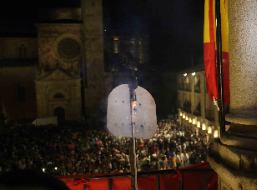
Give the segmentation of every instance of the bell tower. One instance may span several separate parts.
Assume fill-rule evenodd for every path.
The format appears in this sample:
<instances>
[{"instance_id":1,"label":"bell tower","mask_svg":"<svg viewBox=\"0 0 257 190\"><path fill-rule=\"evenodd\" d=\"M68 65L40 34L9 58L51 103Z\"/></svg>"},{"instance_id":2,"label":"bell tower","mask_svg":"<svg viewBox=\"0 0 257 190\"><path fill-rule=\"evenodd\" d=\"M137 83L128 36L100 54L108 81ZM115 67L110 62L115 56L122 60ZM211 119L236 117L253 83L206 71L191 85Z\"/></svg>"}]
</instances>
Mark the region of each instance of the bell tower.
<instances>
[{"instance_id":1,"label":"bell tower","mask_svg":"<svg viewBox=\"0 0 257 190\"><path fill-rule=\"evenodd\" d=\"M84 90L85 94L85 104L86 114L91 115L97 112L99 107L101 103L106 97L105 82L104 78L105 74L104 69L104 62L103 27L103 21L102 4L102 0L81 0L81 13L83 24L83 45L84 43L83 52L83 56L82 67L85 73L84 80L86 81L84 86L85 86Z\"/></svg>"}]
</instances>

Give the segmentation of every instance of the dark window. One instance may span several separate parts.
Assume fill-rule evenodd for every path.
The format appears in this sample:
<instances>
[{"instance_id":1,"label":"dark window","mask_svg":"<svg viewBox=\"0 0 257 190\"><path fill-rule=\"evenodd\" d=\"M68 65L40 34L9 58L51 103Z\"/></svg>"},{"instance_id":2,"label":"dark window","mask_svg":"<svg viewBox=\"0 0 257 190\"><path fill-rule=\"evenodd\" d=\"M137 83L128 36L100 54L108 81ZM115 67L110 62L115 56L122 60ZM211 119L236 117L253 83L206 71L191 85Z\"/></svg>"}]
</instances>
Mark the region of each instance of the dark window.
<instances>
[{"instance_id":1,"label":"dark window","mask_svg":"<svg viewBox=\"0 0 257 190\"><path fill-rule=\"evenodd\" d=\"M24 83L18 83L17 86L17 98L19 102L26 102L26 94L25 87Z\"/></svg>"},{"instance_id":2,"label":"dark window","mask_svg":"<svg viewBox=\"0 0 257 190\"><path fill-rule=\"evenodd\" d=\"M22 43L19 48L19 57L22 58L26 58L27 57L27 53L26 48Z\"/></svg>"},{"instance_id":3,"label":"dark window","mask_svg":"<svg viewBox=\"0 0 257 190\"><path fill-rule=\"evenodd\" d=\"M22 58L22 47L19 47L19 57Z\"/></svg>"},{"instance_id":4,"label":"dark window","mask_svg":"<svg viewBox=\"0 0 257 190\"><path fill-rule=\"evenodd\" d=\"M63 94L59 93L55 94L54 97L55 99L59 99L64 98Z\"/></svg>"}]
</instances>

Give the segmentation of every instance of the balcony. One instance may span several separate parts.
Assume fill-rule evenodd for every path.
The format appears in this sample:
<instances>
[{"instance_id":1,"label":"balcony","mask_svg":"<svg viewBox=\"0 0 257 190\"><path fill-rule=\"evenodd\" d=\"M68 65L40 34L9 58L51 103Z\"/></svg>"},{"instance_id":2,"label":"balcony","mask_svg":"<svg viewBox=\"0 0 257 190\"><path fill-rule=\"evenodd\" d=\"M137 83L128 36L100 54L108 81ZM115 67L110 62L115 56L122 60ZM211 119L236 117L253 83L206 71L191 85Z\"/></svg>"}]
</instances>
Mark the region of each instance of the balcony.
<instances>
[{"instance_id":1,"label":"balcony","mask_svg":"<svg viewBox=\"0 0 257 190\"><path fill-rule=\"evenodd\" d=\"M188 113L191 113L191 103L186 101L180 101L178 102L179 104L179 108L180 108L184 111Z\"/></svg>"},{"instance_id":2,"label":"balcony","mask_svg":"<svg viewBox=\"0 0 257 190\"><path fill-rule=\"evenodd\" d=\"M214 110L212 110L206 109L205 111L205 115L206 119L208 119L210 121L214 121L215 117L214 112Z\"/></svg>"},{"instance_id":3,"label":"balcony","mask_svg":"<svg viewBox=\"0 0 257 190\"><path fill-rule=\"evenodd\" d=\"M186 83L185 86L185 91L189 91L190 93L191 89L191 84L190 83Z\"/></svg>"},{"instance_id":4,"label":"balcony","mask_svg":"<svg viewBox=\"0 0 257 190\"><path fill-rule=\"evenodd\" d=\"M198 93L201 93L201 90L199 85L194 85L194 91Z\"/></svg>"},{"instance_id":5,"label":"balcony","mask_svg":"<svg viewBox=\"0 0 257 190\"><path fill-rule=\"evenodd\" d=\"M178 90L189 91L190 93L191 89L191 84L189 83L179 83L177 84Z\"/></svg>"}]
</instances>

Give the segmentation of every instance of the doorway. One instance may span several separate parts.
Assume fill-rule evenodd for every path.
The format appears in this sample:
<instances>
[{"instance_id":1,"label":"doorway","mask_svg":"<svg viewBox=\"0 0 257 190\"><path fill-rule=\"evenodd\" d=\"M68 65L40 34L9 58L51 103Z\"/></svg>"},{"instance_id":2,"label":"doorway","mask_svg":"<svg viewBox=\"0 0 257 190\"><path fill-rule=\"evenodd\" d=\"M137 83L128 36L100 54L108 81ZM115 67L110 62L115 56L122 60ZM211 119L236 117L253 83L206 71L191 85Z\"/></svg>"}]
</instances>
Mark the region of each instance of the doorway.
<instances>
[{"instance_id":1,"label":"doorway","mask_svg":"<svg viewBox=\"0 0 257 190\"><path fill-rule=\"evenodd\" d=\"M54 111L54 115L57 116L58 122L59 125L64 123L65 119L65 110L61 107L57 107Z\"/></svg>"}]
</instances>

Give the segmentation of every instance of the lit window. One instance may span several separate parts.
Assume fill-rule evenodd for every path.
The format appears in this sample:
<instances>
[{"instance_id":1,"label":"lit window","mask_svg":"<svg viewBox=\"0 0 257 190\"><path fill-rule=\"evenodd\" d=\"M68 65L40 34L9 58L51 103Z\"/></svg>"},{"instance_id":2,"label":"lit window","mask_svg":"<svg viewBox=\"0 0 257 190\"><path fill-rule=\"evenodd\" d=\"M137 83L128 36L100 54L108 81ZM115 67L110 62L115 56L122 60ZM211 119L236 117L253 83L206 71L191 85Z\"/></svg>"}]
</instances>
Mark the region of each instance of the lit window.
<instances>
[{"instance_id":1,"label":"lit window","mask_svg":"<svg viewBox=\"0 0 257 190\"><path fill-rule=\"evenodd\" d=\"M119 38L118 37L114 37L113 42L113 53L117 54L118 52L119 54Z\"/></svg>"}]
</instances>

